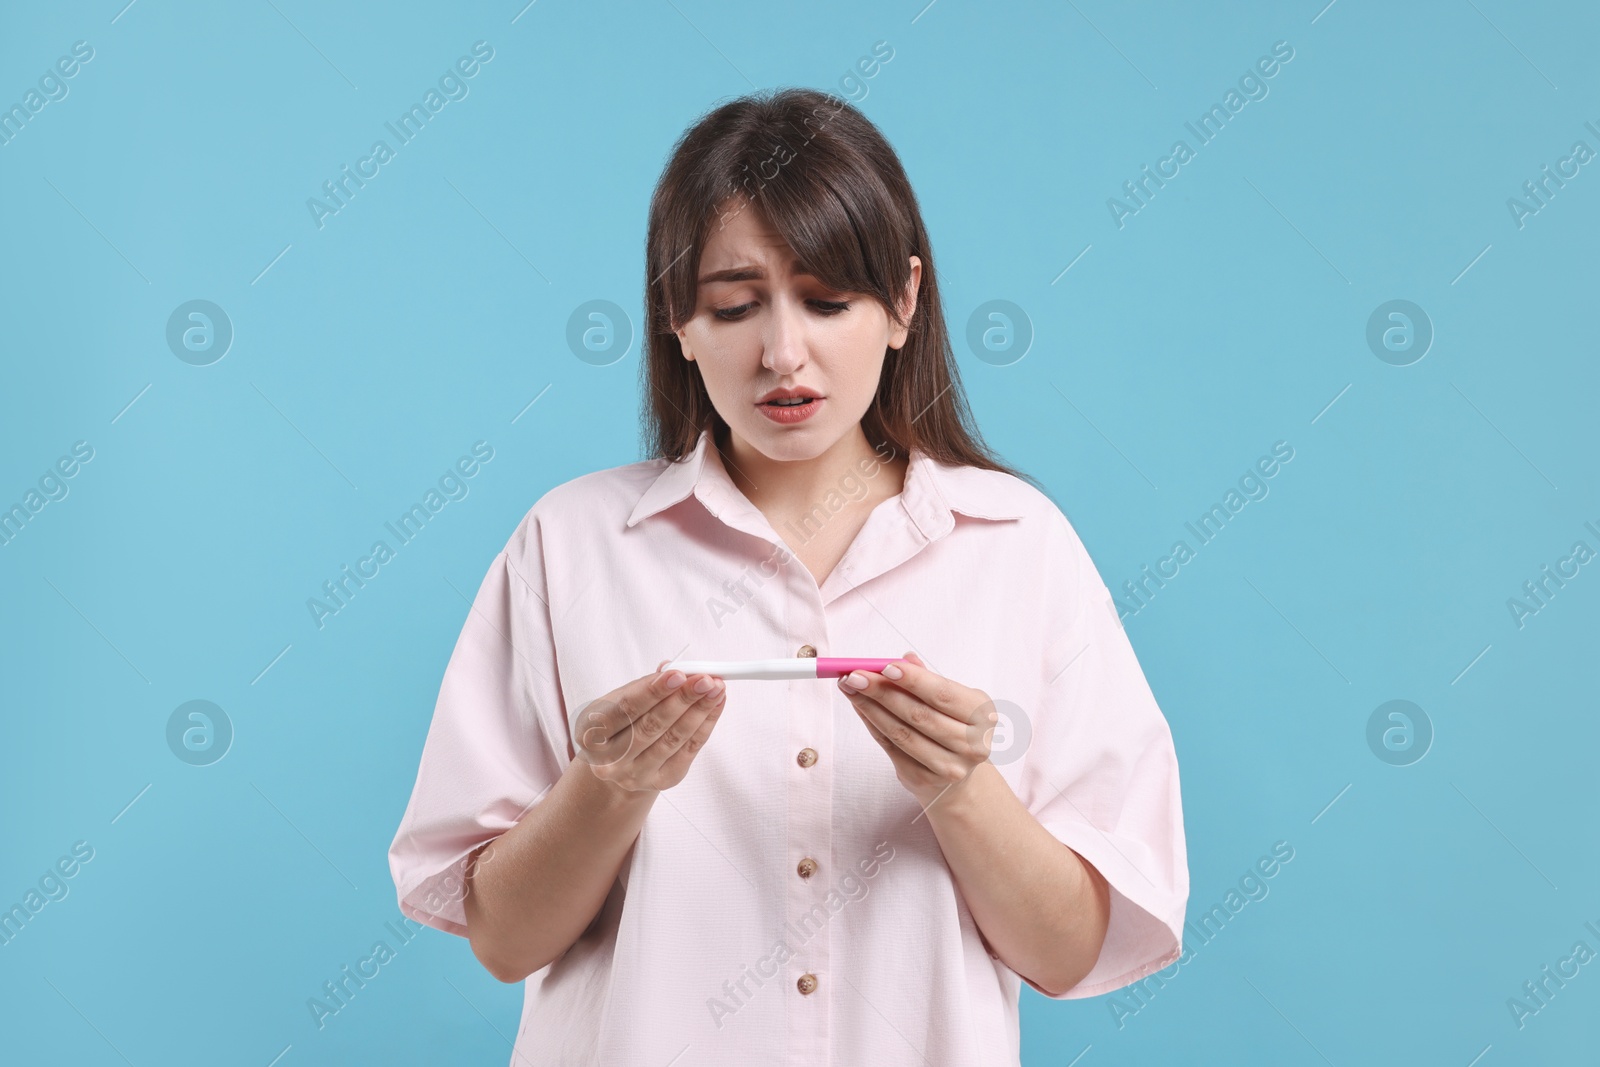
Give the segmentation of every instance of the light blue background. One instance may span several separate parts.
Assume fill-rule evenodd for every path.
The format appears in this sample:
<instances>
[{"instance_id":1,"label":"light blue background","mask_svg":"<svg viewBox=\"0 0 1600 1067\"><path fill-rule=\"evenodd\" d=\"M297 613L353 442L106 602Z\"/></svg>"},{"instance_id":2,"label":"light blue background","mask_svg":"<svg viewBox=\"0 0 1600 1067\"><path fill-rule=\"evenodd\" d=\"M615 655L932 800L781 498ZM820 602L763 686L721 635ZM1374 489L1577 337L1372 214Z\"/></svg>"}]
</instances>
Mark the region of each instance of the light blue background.
<instances>
[{"instance_id":1,"label":"light blue background","mask_svg":"<svg viewBox=\"0 0 1600 1067\"><path fill-rule=\"evenodd\" d=\"M1595 850L1597 565L1587 566L1519 629L1505 602L1600 523L1595 461L1594 252L1600 173L1590 164L1520 229L1505 203L1600 123L1594 6L1572 2L1111 4L821 3L792 14L717 2L344 4L108 0L0 8L0 106L14 104L77 39L96 54L0 153L0 506L14 503L79 439L96 455L0 554L4 687L0 907L16 901L79 839L96 855L0 954L0 1059L95 1064L505 1063L522 991L491 979L460 939L426 930L319 1032L305 1003L399 918L384 854L406 803L442 671L484 568L534 499L560 481L638 459L638 346L601 368L567 348L567 317L586 300L613 300L639 325L647 199L675 137L709 106L761 86L832 86L881 39L895 54L854 96L901 153L930 225L964 380L982 428L1005 457L1045 480L1114 590L1155 560L1277 440L1295 459L1126 626L1177 740L1196 919L1280 840L1296 858L1121 1029L1106 998L1057 1003L1023 991L1025 1063L1522 1064L1593 1062L1600 1026L1600 963L1590 964L1519 1030L1505 1002L1600 923L1600 865ZM495 459L321 631L304 604L479 439ZM480 39L495 58L321 230L304 203ZM1105 203L1176 140L1280 39L1295 57L1147 206L1118 229ZM172 310L194 298L220 304L236 330L230 352L209 367L180 362L163 336ZM224 760L195 768L167 749L167 717L192 698L217 702L237 732ZM1391 698L1417 702L1437 734L1421 762L1391 767L1367 747L1367 717ZM1417 302L1437 333L1423 360L1392 367L1366 346L1367 317L1391 298ZM968 316L997 298L1022 307L1035 334L1025 358L1000 367L964 346Z\"/></svg>"}]
</instances>

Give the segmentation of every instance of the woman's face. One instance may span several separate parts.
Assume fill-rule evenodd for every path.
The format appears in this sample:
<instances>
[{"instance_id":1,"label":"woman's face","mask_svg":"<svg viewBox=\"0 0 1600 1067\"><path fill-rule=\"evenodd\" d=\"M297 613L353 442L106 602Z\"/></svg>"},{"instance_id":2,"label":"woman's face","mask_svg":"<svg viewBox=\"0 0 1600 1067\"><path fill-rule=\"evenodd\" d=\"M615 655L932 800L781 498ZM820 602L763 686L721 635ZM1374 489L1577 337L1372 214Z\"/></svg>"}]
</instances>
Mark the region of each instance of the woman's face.
<instances>
[{"instance_id":1,"label":"woman's face","mask_svg":"<svg viewBox=\"0 0 1600 1067\"><path fill-rule=\"evenodd\" d=\"M677 333L687 358L697 363L712 403L737 437L773 460L814 459L857 428L875 396L887 348L901 349L908 334L870 294L831 292L794 262L794 253L754 209L746 208L713 233L702 254L696 308ZM797 390L815 399L790 409L765 403L775 390ZM905 311L908 322L920 278L920 260L913 255Z\"/></svg>"}]
</instances>

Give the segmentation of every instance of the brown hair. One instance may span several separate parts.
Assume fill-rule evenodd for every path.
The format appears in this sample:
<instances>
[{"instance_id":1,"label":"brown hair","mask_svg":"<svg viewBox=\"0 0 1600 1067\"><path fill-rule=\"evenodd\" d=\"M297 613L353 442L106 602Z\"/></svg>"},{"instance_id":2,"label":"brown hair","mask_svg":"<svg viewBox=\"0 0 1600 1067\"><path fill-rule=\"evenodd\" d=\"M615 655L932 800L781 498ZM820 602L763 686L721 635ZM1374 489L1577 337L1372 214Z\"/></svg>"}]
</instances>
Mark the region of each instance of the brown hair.
<instances>
[{"instance_id":1,"label":"brown hair","mask_svg":"<svg viewBox=\"0 0 1600 1067\"><path fill-rule=\"evenodd\" d=\"M729 429L713 406L697 367L684 358L675 329L695 313L700 257L713 223L725 224L748 200L822 284L837 291L869 293L903 326L896 301L910 283L909 255L923 263L918 298L903 348L888 351L875 398L862 420L863 433L876 450L887 444L903 457L914 447L942 462L1002 471L1038 484L1034 479L1004 464L984 443L969 411L945 324L931 247L915 195L897 156L876 126L838 95L802 87L752 93L712 109L678 139L651 199L646 250L646 320L641 368L645 396L643 420L650 458L681 459L708 426L721 442Z\"/></svg>"}]
</instances>

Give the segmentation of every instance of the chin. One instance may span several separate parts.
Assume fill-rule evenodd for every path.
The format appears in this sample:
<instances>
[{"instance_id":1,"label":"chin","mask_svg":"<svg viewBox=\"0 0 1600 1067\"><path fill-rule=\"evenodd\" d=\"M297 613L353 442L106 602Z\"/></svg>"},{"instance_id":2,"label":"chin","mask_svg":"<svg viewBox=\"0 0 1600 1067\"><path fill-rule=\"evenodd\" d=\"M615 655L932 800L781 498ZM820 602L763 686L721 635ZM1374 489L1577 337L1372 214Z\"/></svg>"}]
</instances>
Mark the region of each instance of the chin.
<instances>
[{"instance_id":1,"label":"chin","mask_svg":"<svg viewBox=\"0 0 1600 1067\"><path fill-rule=\"evenodd\" d=\"M844 431L838 427L819 424L805 424L789 427L775 425L757 414L754 424L740 428L741 435L752 446L768 458L777 461L803 461L817 459L843 436Z\"/></svg>"}]
</instances>

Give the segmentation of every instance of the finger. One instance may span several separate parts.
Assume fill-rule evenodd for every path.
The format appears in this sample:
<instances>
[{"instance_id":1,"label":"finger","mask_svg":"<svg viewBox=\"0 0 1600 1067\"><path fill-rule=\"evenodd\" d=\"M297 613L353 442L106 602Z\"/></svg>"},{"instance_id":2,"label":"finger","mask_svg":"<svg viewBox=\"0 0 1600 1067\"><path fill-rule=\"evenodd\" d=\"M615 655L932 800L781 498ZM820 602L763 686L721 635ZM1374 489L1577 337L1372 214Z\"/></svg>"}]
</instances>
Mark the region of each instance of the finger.
<instances>
[{"instance_id":1,"label":"finger","mask_svg":"<svg viewBox=\"0 0 1600 1067\"><path fill-rule=\"evenodd\" d=\"M728 694L728 687L723 679L706 676L713 686L704 693L696 693L693 685L683 686L693 699L646 742L641 733L639 743L634 745L635 755L634 760L640 768L658 768L687 741L709 709Z\"/></svg>"},{"instance_id":2,"label":"finger","mask_svg":"<svg viewBox=\"0 0 1600 1067\"><path fill-rule=\"evenodd\" d=\"M890 758L898 773L902 775L909 769L940 778L952 785L972 773L970 764L940 747L931 745L925 751L915 752L907 750L891 738L868 717L872 712L857 707L858 715L876 740ZM892 718L886 718L889 714L880 708L875 713L879 722L892 723Z\"/></svg>"},{"instance_id":3,"label":"finger","mask_svg":"<svg viewBox=\"0 0 1600 1067\"><path fill-rule=\"evenodd\" d=\"M687 674L675 668L638 679L616 690L612 708L607 710L607 724L614 736L645 715L663 701L676 697L683 700L683 707L697 698L688 696L693 686L704 676Z\"/></svg>"},{"instance_id":4,"label":"finger","mask_svg":"<svg viewBox=\"0 0 1600 1067\"><path fill-rule=\"evenodd\" d=\"M575 717L573 731L576 747L594 756L613 747L633 720L660 697L689 681L680 671L663 674L659 672L633 681L584 705ZM597 763L610 763L616 755L610 755L602 759L591 759Z\"/></svg>"},{"instance_id":5,"label":"finger","mask_svg":"<svg viewBox=\"0 0 1600 1067\"><path fill-rule=\"evenodd\" d=\"M888 681L877 688L870 687L864 694L905 723L950 752L964 754L969 746L974 726L930 706L918 698L899 689Z\"/></svg>"},{"instance_id":6,"label":"finger","mask_svg":"<svg viewBox=\"0 0 1600 1067\"><path fill-rule=\"evenodd\" d=\"M858 713L879 738L881 743L891 745L931 771L948 763L954 755L951 751L894 715L873 699L858 695L850 698Z\"/></svg>"},{"instance_id":7,"label":"finger","mask_svg":"<svg viewBox=\"0 0 1600 1067\"><path fill-rule=\"evenodd\" d=\"M630 729L633 736L632 751L641 754L675 725L690 707L719 691L725 684L722 679L706 674L695 674L685 684L675 689L632 721Z\"/></svg>"},{"instance_id":8,"label":"finger","mask_svg":"<svg viewBox=\"0 0 1600 1067\"><path fill-rule=\"evenodd\" d=\"M888 683L915 696L921 701L966 725L974 725L988 709L982 706L985 698L975 696L976 692L928 669L920 656L913 652L908 652L907 656L892 662L902 675L899 679L885 677Z\"/></svg>"},{"instance_id":9,"label":"finger","mask_svg":"<svg viewBox=\"0 0 1600 1067\"><path fill-rule=\"evenodd\" d=\"M869 685L866 695L874 699L887 710L932 739L959 760L987 759L993 745L993 734L1000 715L995 703L981 691L962 688L968 695L965 699L973 701L972 711L959 719L931 707L886 680L882 685Z\"/></svg>"},{"instance_id":10,"label":"finger","mask_svg":"<svg viewBox=\"0 0 1600 1067\"><path fill-rule=\"evenodd\" d=\"M904 771L913 770L927 771L926 767L915 760L897 746L875 726L861 708L855 708L858 717L879 746L883 750L898 774Z\"/></svg>"},{"instance_id":11,"label":"finger","mask_svg":"<svg viewBox=\"0 0 1600 1067\"><path fill-rule=\"evenodd\" d=\"M892 744L864 712L862 707L852 702L852 705L860 720L867 729L870 735L881 745L892 748Z\"/></svg>"},{"instance_id":12,"label":"finger","mask_svg":"<svg viewBox=\"0 0 1600 1067\"><path fill-rule=\"evenodd\" d=\"M930 670L921 657L909 651L905 656L891 661L879 674L901 689L916 694L932 705L933 692L937 682L948 681Z\"/></svg>"},{"instance_id":13,"label":"finger","mask_svg":"<svg viewBox=\"0 0 1600 1067\"><path fill-rule=\"evenodd\" d=\"M725 689L719 696L704 702L707 706L699 723L683 744L663 760L659 771L674 781L681 781L697 754L704 746L727 705L727 695Z\"/></svg>"},{"instance_id":14,"label":"finger","mask_svg":"<svg viewBox=\"0 0 1600 1067\"><path fill-rule=\"evenodd\" d=\"M968 722L951 716L901 688L892 681L872 672L858 672L867 680L867 688L859 690L847 684L841 684L840 688L848 696L868 699L874 701L914 730L928 737L941 746L954 753L963 753L967 747L967 735L972 731Z\"/></svg>"},{"instance_id":15,"label":"finger","mask_svg":"<svg viewBox=\"0 0 1600 1067\"><path fill-rule=\"evenodd\" d=\"M580 715L576 732L587 760L596 766L608 766L644 749L717 681L706 675L685 676L681 671L674 670L636 680L605 698L592 702Z\"/></svg>"},{"instance_id":16,"label":"finger","mask_svg":"<svg viewBox=\"0 0 1600 1067\"><path fill-rule=\"evenodd\" d=\"M897 757L898 749L872 721L865 712L862 706L852 701L852 706L861 721L875 741L889 753L892 759Z\"/></svg>"}]
</instances>

